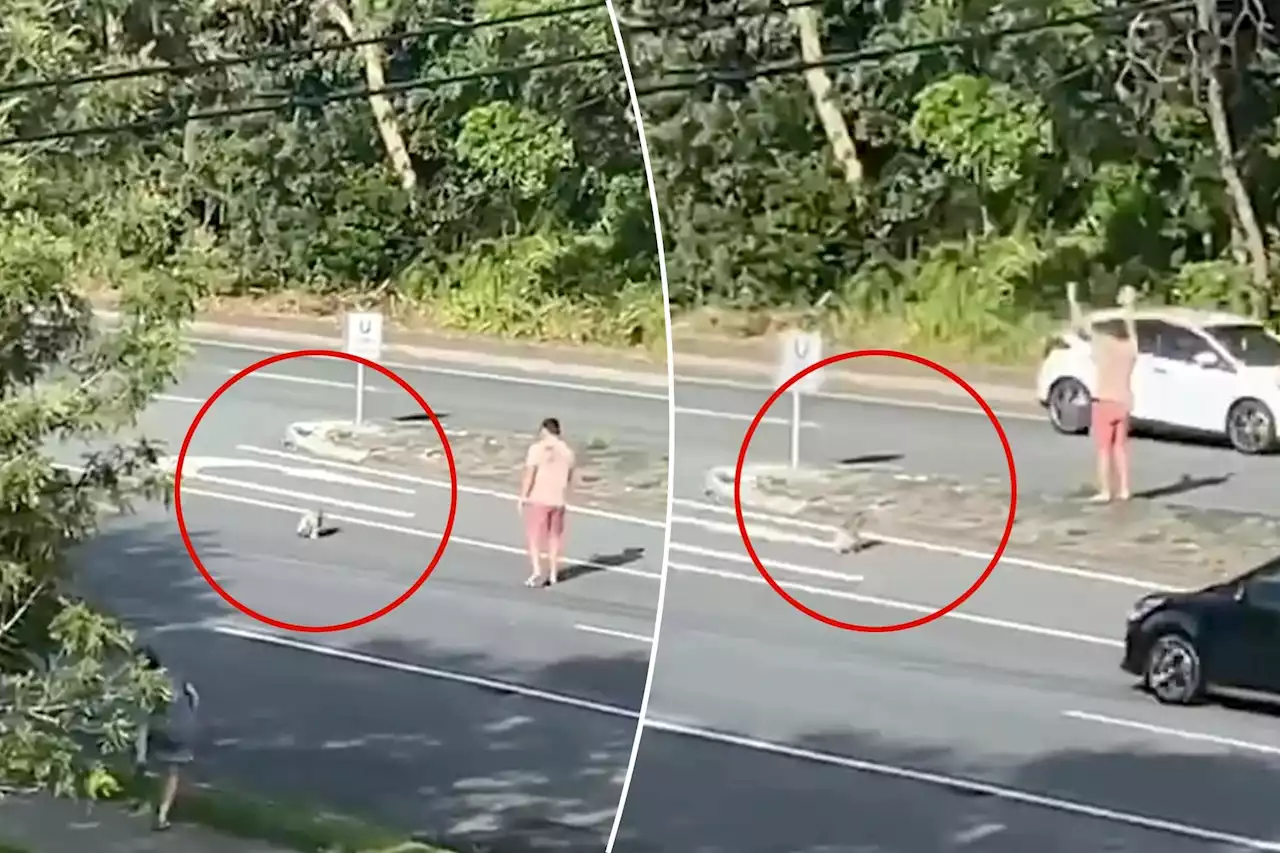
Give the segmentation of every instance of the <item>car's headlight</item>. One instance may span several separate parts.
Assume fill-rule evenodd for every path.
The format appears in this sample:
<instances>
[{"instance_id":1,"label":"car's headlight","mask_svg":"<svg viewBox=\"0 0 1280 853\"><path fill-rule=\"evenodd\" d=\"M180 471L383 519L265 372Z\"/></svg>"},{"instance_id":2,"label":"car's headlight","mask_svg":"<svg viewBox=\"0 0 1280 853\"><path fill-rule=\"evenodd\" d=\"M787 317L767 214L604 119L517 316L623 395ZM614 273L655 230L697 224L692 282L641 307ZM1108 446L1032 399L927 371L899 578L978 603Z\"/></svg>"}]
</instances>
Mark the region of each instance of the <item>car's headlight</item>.
<instances>
[{"instance_id":1,"label":"car's headlight","mask_svg":"<svg viewBox=\"0 0 1280 853\"><path fill-rule=\"evenodd\" d=\"M1137 601L1133 606L1128 617L1128 621L1133 622L1138 621L1142 619L1153 611L1161 606L1167 601L1167 597L1162 595L1147 596Z\"/></svg>"}]
</instances>

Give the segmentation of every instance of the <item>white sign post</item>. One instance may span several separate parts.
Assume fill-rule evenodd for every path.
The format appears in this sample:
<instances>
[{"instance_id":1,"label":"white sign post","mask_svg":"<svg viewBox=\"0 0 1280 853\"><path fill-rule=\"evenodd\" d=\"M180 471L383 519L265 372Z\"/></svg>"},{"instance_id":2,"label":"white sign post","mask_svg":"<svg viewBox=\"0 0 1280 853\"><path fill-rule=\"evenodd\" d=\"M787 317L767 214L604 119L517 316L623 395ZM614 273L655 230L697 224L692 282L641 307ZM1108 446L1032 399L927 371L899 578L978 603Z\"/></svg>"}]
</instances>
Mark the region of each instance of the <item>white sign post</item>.
<instances>
[{"instance_id":1,"label":"white sign post","mask_svg":"<svg viewBox=\"0 0 1280 853\"><path fill-rule=\"evenodd\" d=\"M820 333L792 330L782 338L777 383L780 386L805 369L821 361L823 343ZM818 369L808 374L791 386L790 391L791 402L790 465L794 469L799 467L801 419L801 395L817 393L822 383L822 370Z\"/></svg>"},{"instance_id":2,"label":"white sign post","mask_svg":"<svg viewBox=\"0 0 1280 853\"><path fill-rule=\"evenodd\" d=\"M380 360L383 343L383 318L380 313L366 312L350 312L345 315L344 334L344 348L346 352L375 362ZM358 427L363 420L365 381L365 366L357 363L356 398L355 422Z\"/></svg>"}]
</instances>

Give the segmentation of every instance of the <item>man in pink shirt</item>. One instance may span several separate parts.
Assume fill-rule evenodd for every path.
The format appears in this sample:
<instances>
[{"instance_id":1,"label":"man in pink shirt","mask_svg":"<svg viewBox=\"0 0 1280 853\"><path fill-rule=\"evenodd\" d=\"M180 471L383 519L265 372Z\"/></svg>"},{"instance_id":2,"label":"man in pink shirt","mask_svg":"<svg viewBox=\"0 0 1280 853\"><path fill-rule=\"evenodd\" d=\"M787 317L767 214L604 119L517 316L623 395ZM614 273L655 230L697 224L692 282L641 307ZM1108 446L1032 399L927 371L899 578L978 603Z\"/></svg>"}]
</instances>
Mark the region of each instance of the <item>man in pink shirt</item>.
<instances>
[{"instance_id":1,"label":"man in pink shirt","mask_svg":"<svg viewBox=\"0 0 1280 853\"><path fill-rule=\"evenodd\" d=\"M1126 501L1130 496L1129 418L1132 407L1132 376L1138 356L1138 347L1134 316L1136 292L1131 286L1122 287L1117 300L1122 309L1120 323L1091 323L1085 316L1078 302L1074 282L1068 286L1068 298L1073 326L1091 344L1095 378L1090 432L1095 442L1097 489L1094 501L1109 502L1114 496Z\"/></svg>"},{"instance_id":2,"label":"man in pink shirt","mask_svg":"<svg viewBox=\"0 0 1280 853\"><path fill-rule=\"evenodd\" d=\"M560 422L555 418L547 418L541 423L538 438L529 448L523 472L519 504L525 523L527 547L533 571L525 584L531 587L540 587L555 583L563 544L566 504L576 465L575 453L561 437ZM545 552L547 559L546 572L542 569L541 557Z\"/></svg>"}]
</instances>

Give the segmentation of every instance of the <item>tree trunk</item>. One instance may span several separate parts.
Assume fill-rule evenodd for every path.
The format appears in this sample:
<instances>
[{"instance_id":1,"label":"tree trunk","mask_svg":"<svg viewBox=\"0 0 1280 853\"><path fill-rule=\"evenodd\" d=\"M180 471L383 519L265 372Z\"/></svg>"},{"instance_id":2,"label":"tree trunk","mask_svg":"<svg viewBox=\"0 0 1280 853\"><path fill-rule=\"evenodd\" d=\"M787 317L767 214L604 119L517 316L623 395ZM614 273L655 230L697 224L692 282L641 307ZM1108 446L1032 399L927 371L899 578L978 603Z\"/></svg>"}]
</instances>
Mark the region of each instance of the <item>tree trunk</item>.
<instances>
[{"instance_id":1,"label":"tree trunk","mask_svg":"<svg viewBox=\"0 0 1280 853\"><path fill-rule=\"evenodd\" d=\"M1205 82L1206 110L1213 136L1221 175L1234 207L1248 257L1250 273L1255 293L1251 301L1255 317L1266 320L1271 312L1272 302L1269 260L1264 236L1252 201L1237 164L1237 158L1228 118L1220 74L1221 56L1221 32L1215 0L1197 0L1197 28L1211 37L1207 40L1211 46L1206 55L1199 58L1201 73Z\"/></svg>"},{"instance_id":2,"label":"tree trunk","mask_svg":"<svg viewBox=\"0 0 1280 853\"><path fill-rule=\"evenodd\" d=\"M805 70L804 76L835 158L840 165L849 185L860 185L864 179L864 168L839 107L829 75L822 67L812 67ZM790 9L788 14L798 31L802 58L805 63L819 63L824 57L821 41L818 12L811 6Z\"/></svg>"},{"instance_id":3,"label":"tree trunk","mask_svg":"<svg viewBox=\"0 0 1280 853\"><path fill-rule=\"evenodd\" d=\"M416 188L417 177L393 108L389 98L385 95L374 94L369 96L368 100L387 153L404 189L411 192ZM363 45L359 50L364 62L366 82L370 89L378 90L386 87L381 44ZM342 6L340 0L322 0L321 6L327 16L343 33L349 41L361 38L352 18Z\"/></svg>"}]
</instances>

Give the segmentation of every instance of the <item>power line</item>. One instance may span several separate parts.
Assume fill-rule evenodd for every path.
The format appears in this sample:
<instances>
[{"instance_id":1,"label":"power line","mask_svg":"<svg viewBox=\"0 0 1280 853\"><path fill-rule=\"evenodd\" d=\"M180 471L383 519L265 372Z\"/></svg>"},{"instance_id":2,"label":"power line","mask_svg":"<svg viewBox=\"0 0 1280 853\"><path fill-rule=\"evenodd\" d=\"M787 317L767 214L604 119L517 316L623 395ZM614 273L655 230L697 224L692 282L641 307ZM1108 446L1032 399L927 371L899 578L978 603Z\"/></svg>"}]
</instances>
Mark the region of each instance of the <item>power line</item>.
<instances>
[{"instance_id":1,"label":"power line","mask_svg":"<svg viewBox=\"0 0 1280 853\"><path fill-rule=\"evenodd\" d=\"M1144 13L1188 11L1193 8L1193 0L1156 0L1117 8L966 35L913 43L887 48L831 54L816 62L792 61L765 64L749 71L727 73L703 67L687 67L671 69L668 73L678 75L694 75L696 79L637 87L637 96L692 90L710 84L734 85L757 79L786 75L816 68L835 68L958 47L966 47L977 43L1020 37L1083 24L1098 24L1116 17L1134 17Z\"/></svg>"},{"instance_id":2,"label":"power line","mask_svg":"<svg viewBox=\"0 0 1280 853\"><path fill-rule=\"evenodd\" d=\"M598 12L602 5L597 2L585 2L580 4L467 22L442 22L426 28L381 36L342 40L307 47L258 52L185 64L156 64L138 68L99 72L84 75L28 80L0 86L0 97L48 89L60 89L89 84L164 75L184 76L201 72L264 62L291 61L378 44L386 45L423 38L434 35L472 32L487 28L505 26L541 19L549 19L587 12Z\"/></svg>"},{"instance_id":3,"label":"power line","mask_svg":"<svg viewBox=\"0 0 1280 853\"><path fill-rule=\"evenodd\" d=\"M152 118L112 125L98 125L24 136L0 137L0 149L26 144L163 129L182 125L192 121L202 121L278 112L294 108L321 108L331 103L362 99L375 95L390 95L518 74L527 73L618 58L613 50L554 58L531 63L493 67L451 76L418 78L377 88L364 87L337 91L318 98L289 98L266 104L189 112L181 115Z\"/></svg>"},{"instance_id":4,"label":"power line","mask_svg":"<svg viewBox=\"0 0 1280 853\"><path fill-rule=\"evenodd\" d=\"M739 19L763 17L796 9L823 5L827 0L800 0L790 3L776 3L772 0L767 8L732 12L728 13L691 15L673 19L651 19L643 22L637 21L633 22L619 17L621 28L627 31L639 33L648 32L658 32L685 27L700 26L704 28L708 25L720 23L736 23Z\"/></svg>"}]
</instances>

